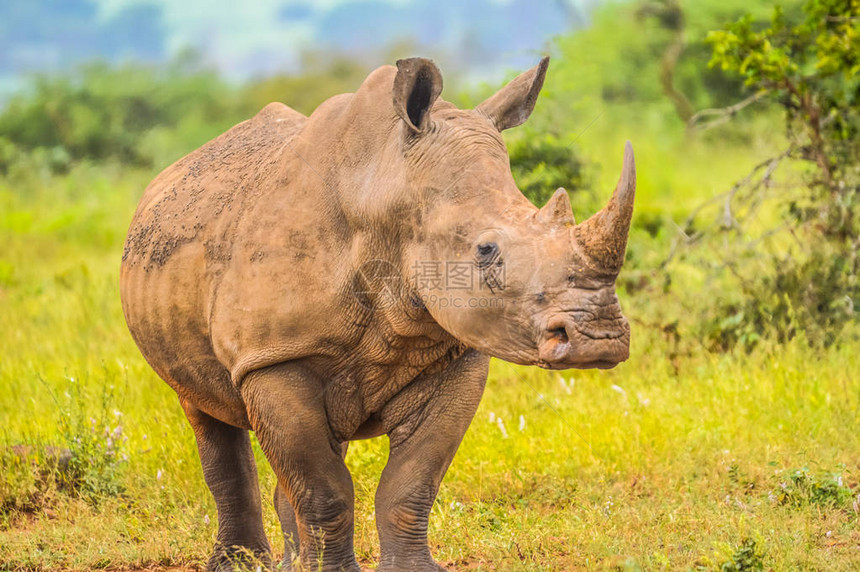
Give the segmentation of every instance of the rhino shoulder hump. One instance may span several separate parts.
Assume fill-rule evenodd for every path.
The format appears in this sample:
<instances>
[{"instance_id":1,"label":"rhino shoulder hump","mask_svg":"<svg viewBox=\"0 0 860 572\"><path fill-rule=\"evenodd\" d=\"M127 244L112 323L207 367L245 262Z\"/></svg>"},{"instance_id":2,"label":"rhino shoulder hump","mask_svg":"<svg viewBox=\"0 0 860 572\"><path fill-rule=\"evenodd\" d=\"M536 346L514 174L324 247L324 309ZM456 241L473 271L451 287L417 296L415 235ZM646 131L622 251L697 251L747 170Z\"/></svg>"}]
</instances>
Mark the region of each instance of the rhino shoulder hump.
<instances>
[{"instance_id":1,"label":"rhino shoulder hump","mask_svg":"<svg viewBox=\"0 0 860 572\"><path fill-rule=\"evenodd\" d=\"M287 124L283 127L297 127L306 121L307 117L299 112L284 104L279 102L272 102L265 106L254 118L264 121L268 121L281 124Z\"/></svg>"}]
</instances>

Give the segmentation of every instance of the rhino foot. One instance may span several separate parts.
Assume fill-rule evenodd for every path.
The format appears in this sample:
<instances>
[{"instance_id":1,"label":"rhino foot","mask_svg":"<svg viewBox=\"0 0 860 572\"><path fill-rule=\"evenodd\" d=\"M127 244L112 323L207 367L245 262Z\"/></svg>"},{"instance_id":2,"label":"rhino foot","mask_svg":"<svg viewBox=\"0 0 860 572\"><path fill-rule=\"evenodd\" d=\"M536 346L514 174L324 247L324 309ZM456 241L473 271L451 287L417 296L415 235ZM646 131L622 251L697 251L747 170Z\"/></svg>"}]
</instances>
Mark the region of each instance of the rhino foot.
<instances>
[{"instance_id":1,"label":"rhino foot","mask_svg":"<svg viewBox=\"0 0 860 572\"><path fill-rule=\"evenodd\" d=\"M357 561L350 562L345 564L323 564L319 562L311 562L305 565L299 564L295 566L293 564L294 561L284 559L278 569L278 572L304 572L308 571L317 572L363 572Z\"/></svg>"},{"instance_id":2,"label":"rhino foot","mask_svg":"<svg viewBox=\"0 0 860 572\"><path fill-rule=\"evenodd\" d=\"M433 560L430 559L422 562L410 561L406 564L399 564L388 562L381 562L375 571L379 572L402 572L406 571L415 572L447 572L448 569L442 566Z\"/></svg>"},{"instance_id":3,"label":"rhino foot","mask_svg":"<svg viewBox=\"0 0 860 572\"><path fill-rule=\"evenodd\" d=\"M268 549L253 550L242 546L235 546L225 547L217 545L214 552L210 557L206 567L206 572L252 572L273 571L274 567L271 555Z\"/></svg>"}]
</instances>

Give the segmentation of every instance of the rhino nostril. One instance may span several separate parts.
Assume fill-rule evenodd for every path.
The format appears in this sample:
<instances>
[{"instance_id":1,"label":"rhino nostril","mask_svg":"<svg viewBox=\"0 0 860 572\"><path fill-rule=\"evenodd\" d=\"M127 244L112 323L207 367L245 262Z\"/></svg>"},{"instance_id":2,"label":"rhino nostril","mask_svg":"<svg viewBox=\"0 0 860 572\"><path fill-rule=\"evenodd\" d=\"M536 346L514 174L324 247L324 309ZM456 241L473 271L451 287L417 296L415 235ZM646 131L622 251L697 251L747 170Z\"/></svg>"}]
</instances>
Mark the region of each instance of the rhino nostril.
<instances>
[{"instance_id":1,"label":"rhino nostril","mask_svg":"<svg viewBox=\"0 0 860 572\"><path fill-rule=\"evenodd\" d=\"M553 328L548 330L549 335L558 339L562 343L567 343L569 340L566 329L563 327Z\"/></svg>"}]
</instances>

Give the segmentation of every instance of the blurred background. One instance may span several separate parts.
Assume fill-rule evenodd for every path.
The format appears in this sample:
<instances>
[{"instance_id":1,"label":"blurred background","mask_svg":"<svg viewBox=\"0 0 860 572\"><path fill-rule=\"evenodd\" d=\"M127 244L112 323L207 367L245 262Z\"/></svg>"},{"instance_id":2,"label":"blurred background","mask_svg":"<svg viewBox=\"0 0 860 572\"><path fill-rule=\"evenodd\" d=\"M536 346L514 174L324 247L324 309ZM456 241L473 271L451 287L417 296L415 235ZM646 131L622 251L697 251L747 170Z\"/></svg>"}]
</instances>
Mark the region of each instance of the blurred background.
<instances>
[{"instance_id":1,"label":"blurred background","mask_svg":"<svg viewBox=\"0 0 860 572\"><path fill-rule=\"evenodd\" d=\"M11 0L0 7L3 24L0 84L6 94L26 83L26 75L35 72L55 73L97 58L113 64L133 62L163 65L189 49L199 53L202 61L236 82L277 74L296 74L308 67L307 57L312 54L345 55L374 68L396 49L432 54L449 71L459 70L471 78L499 80L506 69L529 63L552 36L585 26L594 0L561 0L531 3L525 0L479 0L474 2L389 0L330 0L318 2L307 0L259 0L242 4L227 1L109 0L23 1Z\"/></svg>"},{"instance_id":2,"label":"blurred background","mask_svg":"<svg viewBox=\"0 0 860 572\"><path fill-rule=\"evenodd\" d=\"M642 388L621 421L597 386L572 392L573 378L519 372L544 393L560 392L552 407L576 427L602 418L606 431L589 433L589 450L556 427L569 449L534 462L533 471L550 479L592 472L601 486L638 475L677 475L672 488L688 473L717 475L699 490L705 496L736 486L763 503L792 481L808 496L821 488L839 526L850 524L860 455L857 376L860 221L860 41L857 0L636 0L604 2L593 0L244 0L4 0L0 5L0 384L0 413L7 443L67 445L80 460L63 486L9 456L6 481L0 481L0 567L92 566L99 555L58 549L44 553L16 528L23 514L39 514L34 531L59 539L96 519L93 498L131 499L166 475L187 491L202 491L202 481L158 460L173 455L194 464L193 442L169 390L147 369L126 332L115 287L124 234L144 187L162 168L276 100L307 114L331 95L355 90L370 70L405 56L434 57L445 77L444 99L472 107L547 53L552 56L545 87L529 122L504 134L518 186L538 206L560 185L568 189L578 221L604 205L617 181L625 139L633 141L638 169L637 205L618 296L633 325L632 359L614 371L576 376ZM663 540L635 535L701 533L701 522L723 522L727 528L701 542L726 542L727 558L761 549L733 532L734 508L702 506L702 521L672 532L640 525L617 550L656 567ZM184 562L181 549L152 544L135 552L112 551L109 562ZM480 412L529 417L528 397L504 386ZM474 494L476 468L463 464L447 501L480 504L488 493ZM775 536L773 561L793 569L812 540ZM531 489L513 475L530 461L520 458L520 467L494 465L502 481L493 495ZM181 507L196 506L189 496L165 497L147 509L183 519ZM517 558L510 546L485 553L452 537L448 541L469 558ZM696 544L667 559L674 567L691 565L712 549ZM121 447L103 435L121 425L114 411L137 424ZM58 502L78 516L64 528L44 519ZM369 445L350 456L372 467L385 460L382 450ZM181 548L205 561L209 528ZM115 526L174 531L170 524L133 524L117 509ZM473 522L453 508L439 517L454 530ZM155 422L184 436L145 441ZM463 445L472 454L495 446L479 433ZM521 427L523 452L546 448L537 437ZM804 564L815 569L841 561L818 551ZM760 530L785 529L779 513L762 519ZM595 488L588 497L607 511L607 488ZM595 528L587 519L564 530L576 536ZM548 567L556 562L537 539L533 548ZM710 454L723 448L739 455L728 465ZM512 375L495 363L490 385ZM372 560L374 539L363 538L362 551ZM784 477L792 467L807 470L795 482ZM821 504L803 505L810 520ZM784 412L804 412L784 424ZM598 540L592 550L613 552ZM547 519L521 506L528 518ZM848 531L847 547L860 544ZM609 427L634 428L622 435Z\"/></svg>"},{"instance_id":3,"label":"blurred background","mask_svg":"<svg viewBox=\"0 0 860 572\"><path fill-rule=\"evenodd\" d=\"M149 0L10 0L0 5L0 172L12 180L63 175L73 179L109 166L145 178L272 101L281 101L306 114L331 95L355 89L371 68L416 54L436 58L447 79L444 97L461 105L473 105L545 53L554 56L541 102L528 126L507 135L515 176L526 194L539 206L558 185L571 190L580 217L598 207L612 187L623 140L632 139L640 162L640 194L624 287L631 295L643 290L661 296L657 305L650 295L638 319L666 330L694 328L691 337L717 348L754 344L763 333L785 338L802 332L811 342L829 344L855 315L856 291L857 85L856 3L832 0L784 2L775 15L771 3L740 0L703 1L691 6L677 0L615 2L498 0L349 1L257 0L249 3ZM704 308L691 293L707 285L715 295ZM24 200L20 182L6 200Z\"/></svg>"}]
</instances>

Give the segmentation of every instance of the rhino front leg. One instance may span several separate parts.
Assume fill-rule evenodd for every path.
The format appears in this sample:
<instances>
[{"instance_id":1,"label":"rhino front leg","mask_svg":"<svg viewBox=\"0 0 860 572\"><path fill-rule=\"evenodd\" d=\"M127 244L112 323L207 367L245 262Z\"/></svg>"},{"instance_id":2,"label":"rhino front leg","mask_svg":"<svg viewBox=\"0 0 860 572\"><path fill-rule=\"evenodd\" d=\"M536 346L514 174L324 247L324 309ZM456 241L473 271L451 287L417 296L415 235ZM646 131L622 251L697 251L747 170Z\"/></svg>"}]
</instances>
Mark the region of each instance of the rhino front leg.
<instances>
[{"instance_id":1,"label":"rhino front leg","mask_svg":"<svg viewBox=\"0 0 860 572\"><path fill-rule=\"evenodd\" d=\"M252 426L263 450L278 479L279 486L294 513L298 540L299 559L306 570L356 572L360 570L353 551L353 531L354 497L352 481L341 455L341 443L336 441L329 426L324 406L322 381L303 368L290 364L281 364L253 372L244 380L241 390ZM287 529L293 526L287 513Z\"/></svg>"},{"instance_id":2,"label":"rhino front leg","mask_svg":"<svg viewBox=\"0 0 860 572\"><path fill-rule=\"evenodd\" d=\"M290 504L286 493L282 488L280 484L277 484L274 491L274 505L278 515L284 540L284 554L282 566L282 570L291 570L293 561L298 557L299 540L298 529L295 512ZM341 444L341 454L344 459L348 448L348 443Z\"/></svg>"},{"instance_id":3,"label":"rhino front leg","mask_svg":"<svg viewBox=\"0 0 860 572\"><path fill-rule=\"evenodd\" d=\"M205 481L215 500L218 514L218 529L215 550L207 564L207 570L221 572L251 568L261 565L267 568L271 568L271 550L263 527L261 503L256 465L251 446L248 431L223 423L201 411L189 403L183 401L182 405L196 438Z\"/></svg>"},{"instance_id":4,"label":"rhino front leg","mask_svg":"<svg viewBox=\"0 0 860 572\"><path fill-rule=\"evenodd\" d=\"M282 570L292 570L292 562L298 557L299 541L298 527L294 510L290 504L286 493L279 483L275 486L274 495L274 505L279 519L284 541L284 554L282 564Z\"/></svg>"},{"instance_id":5,"label":"rhino front leg","mask_svg":"<svg viewBox=\"0 0 860 572\"><path fill-rule=\"evenodd\" d=\"M389 431L390 454L376 493L376 518L380 541L381 556L378 571L432 571L445 570L432 559L427 541L427 531L429 516L441 482L477 409L485 385L489 358L475 352L468 352L443 372L416 381L389 404L391 412L408 409L410 413L394 420L397 425Z\"/></svg>"}]
</instances>

